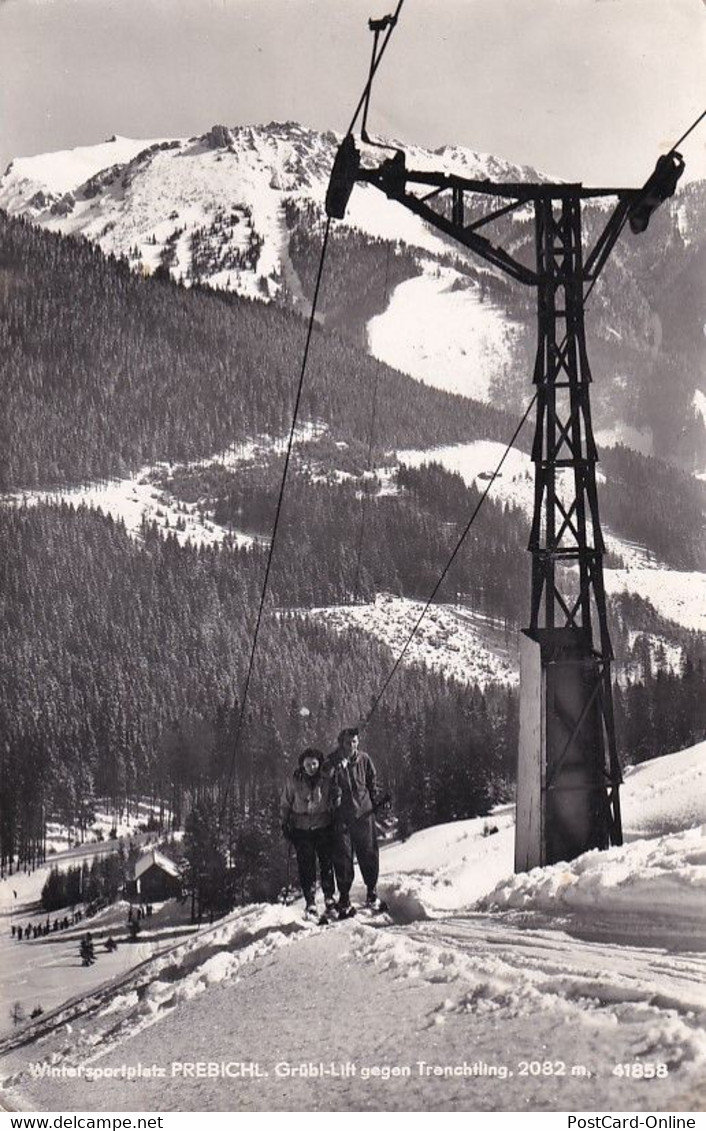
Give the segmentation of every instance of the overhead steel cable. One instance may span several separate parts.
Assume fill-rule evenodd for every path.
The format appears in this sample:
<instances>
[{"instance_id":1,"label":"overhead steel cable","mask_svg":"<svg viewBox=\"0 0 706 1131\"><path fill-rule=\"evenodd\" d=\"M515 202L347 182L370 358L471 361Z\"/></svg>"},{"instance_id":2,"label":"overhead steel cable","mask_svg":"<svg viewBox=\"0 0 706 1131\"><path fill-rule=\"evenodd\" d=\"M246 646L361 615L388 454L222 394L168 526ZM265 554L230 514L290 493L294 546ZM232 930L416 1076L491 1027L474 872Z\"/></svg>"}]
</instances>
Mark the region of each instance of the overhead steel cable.
<instances>
[{"instance_id":1,"label":"overhead steel cable","mask_svg":"<svg viewBox=\"0 0 706 1131\"><path fill-rule=\"evenodd\" d=\"M583 296L583 308L585 312L587 302L598 280L599 275L595 274ZM615 236L615 242L616 244L629 220L629 213L627 210L619 225L618 230Z\"/></svg>"},{"instance_id":2,"label":"overhead steel cable","mask_svg":"<svg viewBox=\"0 0 706 1131\"><path fill-rule=\"evenodd\" d=\"M372 62L369 76L348 128L347 134L352 134L356 122L370 95L374 78L400 15L405 0L399 0L394 14L386 18L387 32L376 58Z\"/></svg>"},{"instance_id":3,"label":"overhead steel cable","mask_svg":"<svg viewBox=\"0 0 706 1131\"><path fill-rule=\"evenodd\" d=\"M224 815L232 782L247 703L247 699L253 671L259 633L263 615L275 544L283 500L304 380L331 225L331 214L327 219L322 246L298 387L276 511L249 662L234 739L229 771L220 811L221 821ZM385 18L386 35L378 53L371 65L369 76L347 132L351 134L362 109L369 100L372 83L399 17L405 0L399 0L394 14Z\"/></svg>"},{"instance_id":4,"label":"overhead steel cable","mask_svg":"<svg viewBox=\"0 0 706 1131\"><path fill-rule=\"evenodd\" d=\"M358 602L361 570L367 496L364 476L363 478L361 497L360 518L356 557L356 568L353 592L353 598L354 604ZM376 427L378 395L382 362L378 359L374 380L371 416L368 440L367 467L368 472L372 472L373 462L373 453ZM387 309L389 294L389 284L391 249L392 244L388 243L386 259L385 279L383 293L383 313Z\"/></svg>"},{"instance_id":5,"label":"overhead steel cable","mask_svg":"<svg viewBox=\"0 0 706 1131\"><path fill-rule=\"evenodd\" d=\"M672 146L669 152L672 152L677 149L679 145L683 142L696 127L706 116L706 110L704 110L684 133Z\"/></svg>"},{"instance_id":6,"label":"overhead steel cable","mask_svg":"<svg viewBox=\"0 0 706 1131\"><path fill-rule=\"evenodd\" d=\"M267 560L249 662L233 744L230 767L221 806L221 820L224 815L233 778L254 664L259 634L264 610L279 524L299 411L321 284L331 225L331 217L326 222L306 338L304 351L297 389L291 425Z\"/></svg>"},{"instance_id":7,"label":"overhead steel cable","mask_svg":"<svg viewBox=\"0 0 706 1131\"><path fill-rule=\"evenodd\" d=\"M539 393L535 392L527 407L486 487L472 513L429 597L380 691L377 695L363 724L364 727L368 725L401 663L417 631L436 596L467 536L481 508L511 449L530 413L537 399Z\"/></svg>"}]
</instances>

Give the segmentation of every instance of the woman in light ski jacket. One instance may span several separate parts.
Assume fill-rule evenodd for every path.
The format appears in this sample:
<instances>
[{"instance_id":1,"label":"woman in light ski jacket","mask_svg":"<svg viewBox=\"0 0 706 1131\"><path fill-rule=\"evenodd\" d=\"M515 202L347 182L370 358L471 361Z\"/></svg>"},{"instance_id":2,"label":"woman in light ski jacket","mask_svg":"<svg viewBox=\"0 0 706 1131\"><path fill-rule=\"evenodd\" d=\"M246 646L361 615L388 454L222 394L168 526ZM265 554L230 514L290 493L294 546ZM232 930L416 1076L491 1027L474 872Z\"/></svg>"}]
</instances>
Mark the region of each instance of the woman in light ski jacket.
<instances>
[{"instance_id":1,"label":"woman in light ski jacket","mask_svg":"<svg viewBox=\"0 0 706 1131\"><path fill-rule=\"evenodd\" d=\"M340 799L340 792L332 781L331 775L323 770L324 754L316 748L306 748L300 756L298 767L284 788L281 797L281 816L283 833L293 844L296 854L301 887L304 895L307 914L315 914L316 870L317 857L319 863L321 886L324 894L326 910L331 910L335 904L332 858L332 830L333 812Z\"/></svg>"}]
</instances>

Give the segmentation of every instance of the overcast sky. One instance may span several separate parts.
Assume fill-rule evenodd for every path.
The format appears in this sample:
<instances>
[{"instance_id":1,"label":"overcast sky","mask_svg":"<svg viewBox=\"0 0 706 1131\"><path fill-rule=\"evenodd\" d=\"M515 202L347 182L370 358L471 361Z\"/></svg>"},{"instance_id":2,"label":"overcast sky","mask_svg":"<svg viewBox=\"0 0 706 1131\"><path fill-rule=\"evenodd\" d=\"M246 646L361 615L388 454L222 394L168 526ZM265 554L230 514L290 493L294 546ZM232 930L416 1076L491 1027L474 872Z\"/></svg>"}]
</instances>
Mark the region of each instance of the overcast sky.
<instances>
[{"instance_id":1,"label":"overcast sky","mask_svg":"<svg viewBox=\"0 0 706 1131\"><path fill-rule=\"evenodd\" d=\"M706 106L706 0L407 0L376 85L370 125L377 132L426 145L462 144L588 184L629 185L643 182L660 152L667 149ZM94 143L116 133L134 137L185 136L201 133L217 122L229 125L291 119L319 128L345 129L363 85L372 40L366 19L393 10L397 0L0 0L0 167L16 156ZM706 121L684 145L688 178L706 177Z\"/></svg>"}]
</instances>

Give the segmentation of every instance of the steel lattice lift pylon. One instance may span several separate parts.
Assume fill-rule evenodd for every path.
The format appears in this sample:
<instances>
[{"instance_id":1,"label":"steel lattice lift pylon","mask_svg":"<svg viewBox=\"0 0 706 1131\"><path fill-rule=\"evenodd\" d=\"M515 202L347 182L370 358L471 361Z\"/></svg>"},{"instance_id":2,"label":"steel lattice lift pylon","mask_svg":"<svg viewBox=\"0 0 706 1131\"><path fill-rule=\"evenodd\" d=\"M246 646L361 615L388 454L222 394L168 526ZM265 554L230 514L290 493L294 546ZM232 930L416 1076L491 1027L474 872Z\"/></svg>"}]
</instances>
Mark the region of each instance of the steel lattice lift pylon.
<instances>
[{"instance_id":1,"label":"steel lattice lift pylon","mask_svg":"<svg viewBox=\"0 0 706 1131\"><path fill-rule=\"evenodd\" d=\"M537 289L538 345L534 370L536 421L532 458L535 469L534 510L528 549L532 556L530 623L520 639L521 674L515 865L517 871L574 857L587 850L622 843L619 786L622 780L616 745L611 676L612 649L608 630L603 571L604 542L600 525L596 479L597 452L592 429L589 392L591 380L584 329L584 303L627 221L634 233L644 231L655 208L674 192L685 163L675 150L659 158L654 172L642 189L586 189L580 184L546 183L497 183L434 172L407 170L404 151L399 150L377 167L364 167L350 132L341 144L333 168L326 203L328 217L343 218L355 181L368 183L519 282ZM513 211L530 206L534 212L535 262L530 266L480 234L481 229ZM583 257L582 202L599 197L617 197L617 203L589 255ZM490 203L489 211L478 216L479 197Z\"/></svg>"},{"instance_id":2,"label":"steel lattice lift pylon","mask_svg":"<svg viewBox=\"0 0 706 1131\"><path fill-rule=\"evenodd\" d=\"M518 765L518 803L515 866L519 870L576 856L587 849L622 843L619 788L622 779L616 748L610 667L613 655L608 631L603 573L604 542L599 519L596 473L597 453L592 430L589 393L591 378L584 331L584 273L580 188L562 195L534 200L538 302L538 344L534 378L537 393L536 424L532 456L535 469L535 498L529 548L532 555L530 622L521 645L521 725Z\"/></svg>"}]
</instances>

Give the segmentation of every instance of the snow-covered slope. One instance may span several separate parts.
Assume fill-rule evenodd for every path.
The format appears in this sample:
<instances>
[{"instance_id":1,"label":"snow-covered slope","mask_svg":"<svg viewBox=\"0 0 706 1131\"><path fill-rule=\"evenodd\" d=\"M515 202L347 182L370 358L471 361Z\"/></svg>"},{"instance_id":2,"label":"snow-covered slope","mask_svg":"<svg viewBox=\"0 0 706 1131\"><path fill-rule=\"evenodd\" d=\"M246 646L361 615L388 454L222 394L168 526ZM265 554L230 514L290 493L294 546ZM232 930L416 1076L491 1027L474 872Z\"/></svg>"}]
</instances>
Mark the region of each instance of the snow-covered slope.
<instances>
[{"instance_id":1,"label":"snow-covered slope","mask_svg":"<svg viewBox=\"0 0 706 1131\"><path fill-rule=\"evenodd\" d=\"M363 918L328 928L308 926L297 907L254 905L240 909L127 974L96 988L2 1046L2 1101L12 1107L57 1110L85 1109L88 1094L92 1110L597 1110L689 1110L706 1056L706 844L706 791L702 789L706 743L635 769L623 790L626 826L631 836L649 825L655 837L513 878L511 808L481 820L430 828L383 850L381 888L389 896L397 925ZM65 962L60 971L66 993L79 991L83 971ZM45 958L31 942L22 949Z\"/></svg>"},{"instance_id":2,"label":"snow-covered slope","mask_svg":"<svg viewBox=\"0 0 706 1131\"><path fill-rule=\"evenodd\" d=\"M506 634L502 626L462 606L436 605L428 611L414 635L405 656L406 664L419 664L465 683L474 683L484 689L489 683L501 683L516 686L519 682L515 633ZM310 615L338 631L356 628L374 637L398 655L425 607L422 603L381 593L373 603L310 610Z\"/></svg>"},{"instance_id":3,"label":"snow-covered slope","mask_svg":"<svg viewBox=\"0 0 706 1131\"><path fill-rule=\"evenodd\" d=\"M454 269L426 260L422 264L422 274L397 286L385 311L368 323L369 352L387 363L430 385L490 403L492 384L511 365L513 340L520 328L482 294L480 283Z\"/></svg>"},{"instance_id":4,"label":"snow-covered slope","mask_svg":"<svg viewBox=\"0 0 706 1131\"><path fill-rule=\"evenodd\" d=\"M196 546L211 546L226 543L241 546L251 546L256 540L253 536L216 524L210 515L211 500L203 499L195 503L187 503L177 498L161 484L173 471L176 465L156 464L142 469L126 478L84 484L73 488L41 491L29 491L0 495L0 505L32 507L41 502L56 505L63 503L77 508L83 506L96 510L122 524L130 537L139 541L146 525L155 525L161 533L175 537L180 544L190 543ZM249 442L237 444L206 459L177 466L186 470L214 465L232 470L263 458L282 448L284 442L268 436L259 436ZM322 427L304 423L295 432L294 443L305 442L322 433Z\"/></svg>"},{"instance_id":5,"label":"snow-covered slope","mask_svg":"<svg viewBox=\"0 0 706 1131\"><path fill-rule=\"evenodd\" d=\"M103 143L29 157L19 157L11 162L0 182L2 189L2 207L12 214L43 215L66 194L77 189L103 170L120 167L129 163L142 151L157 143L159 139L131 139L115 135Z\"/></svg>"}]
</instances>

